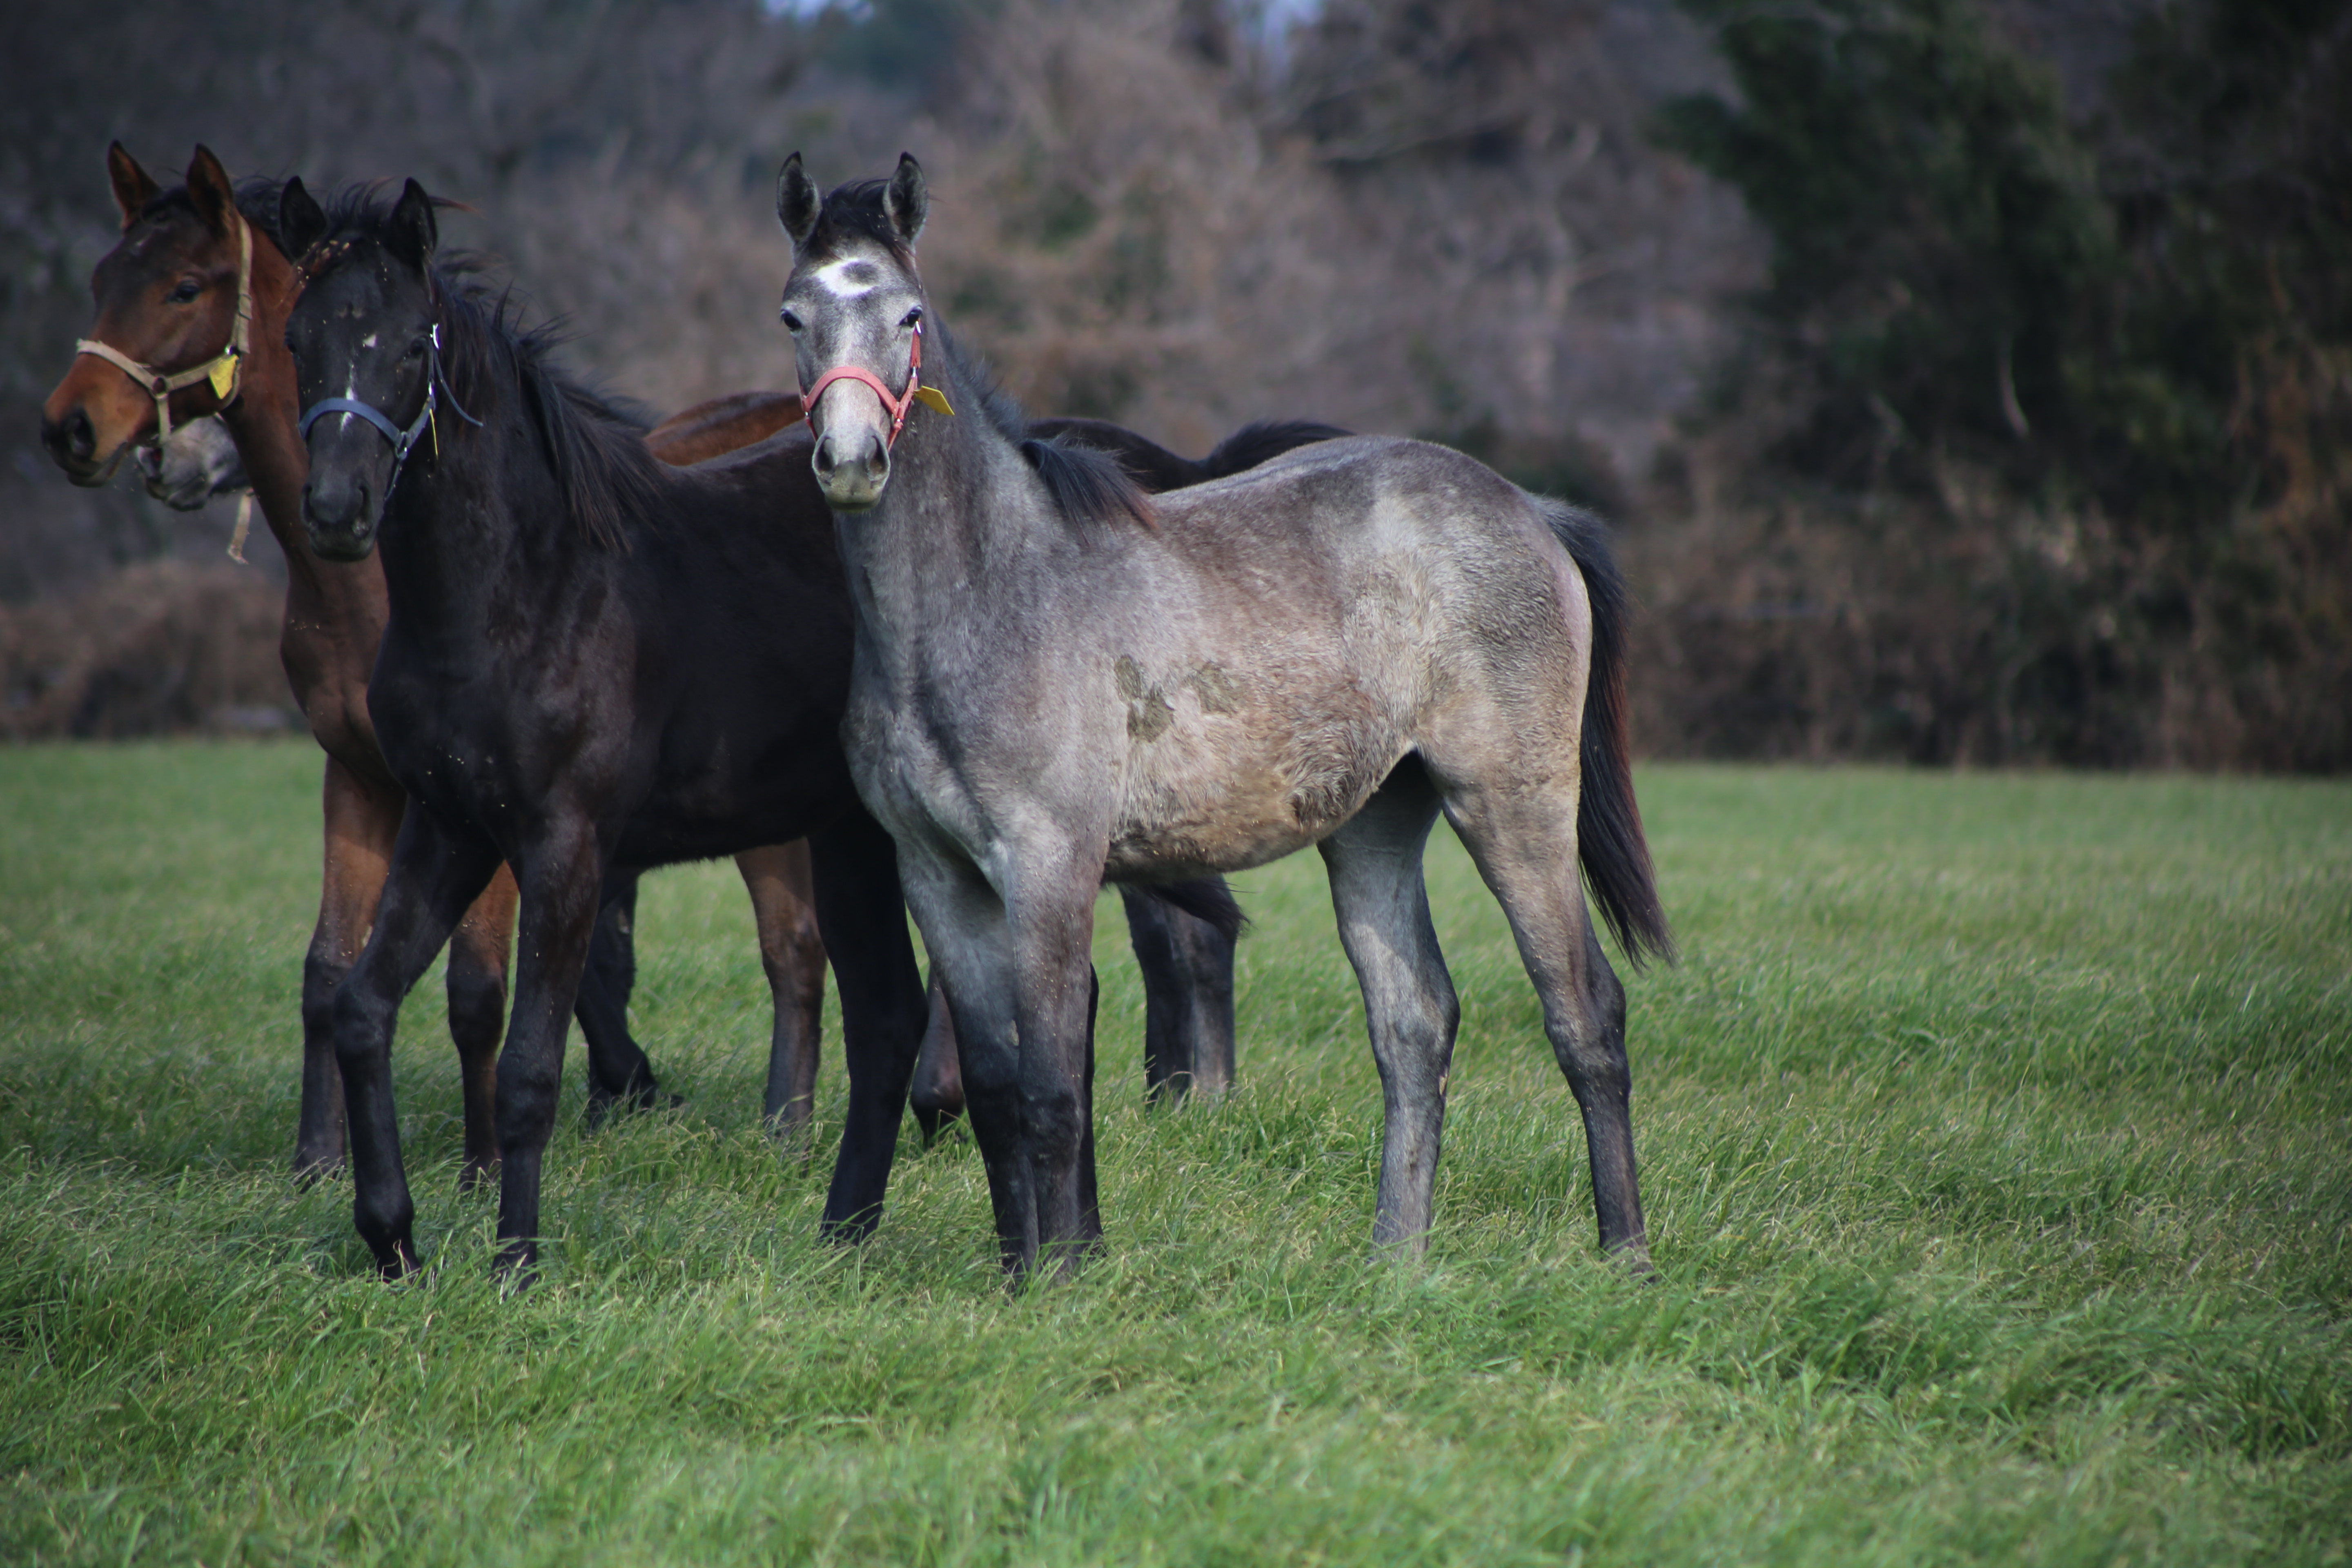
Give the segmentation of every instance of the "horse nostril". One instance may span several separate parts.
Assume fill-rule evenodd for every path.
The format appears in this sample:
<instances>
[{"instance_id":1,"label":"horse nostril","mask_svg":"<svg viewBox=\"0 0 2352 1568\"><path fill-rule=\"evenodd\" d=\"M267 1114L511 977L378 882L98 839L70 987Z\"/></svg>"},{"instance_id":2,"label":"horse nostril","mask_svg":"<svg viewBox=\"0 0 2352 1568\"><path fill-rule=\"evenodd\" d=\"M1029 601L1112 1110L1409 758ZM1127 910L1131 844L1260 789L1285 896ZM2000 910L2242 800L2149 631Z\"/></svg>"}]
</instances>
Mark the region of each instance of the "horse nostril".
<instances>
[{"instance_id":1,"label":"horse nostril","mask_svg":"<svg viewBox=\"0 0 2352 1568\"><path fill-rule=\"evenodd\" d=\"M68 449L77 460L87 460L94 456L96 446L94 426L86 411L77 407L66 422L65 432Z\"/></svg>"},{"instance_id":2,"label":"horse nostril","mask_svg":"<svg viewBox=\"0 0 2352 1568\"><path fill-rule=\"evenodd\" d=\"M830 478L837 465L834 455L832 436L828 435L819 438L814 454L814 468L820 478Z\"/></svg>"}]
</instances>

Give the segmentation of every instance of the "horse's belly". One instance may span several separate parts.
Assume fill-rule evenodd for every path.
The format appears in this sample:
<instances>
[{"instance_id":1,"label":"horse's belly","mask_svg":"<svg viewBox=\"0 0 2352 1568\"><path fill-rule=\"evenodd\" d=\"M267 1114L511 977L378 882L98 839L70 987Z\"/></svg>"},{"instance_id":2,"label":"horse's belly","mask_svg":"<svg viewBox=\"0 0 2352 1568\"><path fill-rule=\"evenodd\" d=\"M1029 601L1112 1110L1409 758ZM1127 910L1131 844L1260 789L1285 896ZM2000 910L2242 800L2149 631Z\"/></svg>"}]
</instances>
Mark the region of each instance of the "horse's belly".
<instances>
[{"instance_id":1,"label":"horse's belly","mask_svg":"<svg viewBox=\"0 0 2352 1568\"><path fill-rule=\"evenodd\" d=\"M1368 703L1339 701L1321 706L1314 716L1239 713L1228 716L1171 707L1166 725L1149 736L1131 726L1121 802L1111 837L1109 869L1112 876L1234 869L1268 862L1319 840L1355 815L1410 746L1401 726Z\"/></svg>"}]
</instances>

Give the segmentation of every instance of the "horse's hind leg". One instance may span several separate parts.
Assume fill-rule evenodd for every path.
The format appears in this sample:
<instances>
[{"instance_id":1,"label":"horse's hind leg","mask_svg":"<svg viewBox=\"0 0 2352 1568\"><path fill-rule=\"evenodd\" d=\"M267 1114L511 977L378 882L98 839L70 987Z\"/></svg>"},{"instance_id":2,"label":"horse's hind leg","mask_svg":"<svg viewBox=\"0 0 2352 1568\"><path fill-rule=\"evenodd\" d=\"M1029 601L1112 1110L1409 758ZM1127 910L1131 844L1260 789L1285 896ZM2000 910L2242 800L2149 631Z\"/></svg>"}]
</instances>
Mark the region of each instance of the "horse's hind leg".
<instances>
[{"instance_id":1,"label":"horse's hind leg","mask_svg":"<svg viewBox=\"0 0 2352 1568\"><path fill-rule=\"evenodd\" d=\"M1189 1094L1213 1099L1230 1088L1234 1074L1235 1032L1234 993L1234 942L1213 925L1131 886L1120 889L1147 996L1145 1061L1147 1096L1155 1100L1181 1099Z\"/></svg>"},{"instance_id":2,"label":"horse's hind leg","mask_svg":"<svg viewBox=\"0 0 2352 1568\"><path fill-rule=\"evenodd\" d=\"M964 1114L965 1095L958 1038L938 964L935 960L927 999L929 1016L910 1092L910 1106L927 1148L935 1142L950 1121Z\"/></svg>"},{"instance_id":3,"label":"horse's hind leg","mask_svg":"<svg viewBox=\"0 0 2352 1568\"><path fill-rule=\"evenodd\" d=\"M464 1155L460 1176L461 1188L470 1190L498 1166L495 1120L496 1063L505 1027L508 962L518 894L511 869L503 865L468 910L451 937L446 983L450 1030L460 1059L464 1117Z\"/></svg>"},{"instance_id":4,"label":"horse's hind leg","mask_svg":"<svg viewBox=\"0 0 2352 1568\"><path fill-rule=\"evenodd\" d=\"M587 1049L590 1079L584 1117L591 1131L602 1126L614 1111L648 1109L657 1103L658 1085L646 1056L629 1030L627 1013L635 978L634 928L639 877L632 871L609 878L577 988L574 1009Z\"/></svg>"},{"instance_id":5,"label":"horse's hind leg","mask_svg":"<svg viewBox=\"0 0 2352 1568\"><path fill-rule=\"evenodd\" d=\"M771 1132L806 1153L821 1045L821 1026L827 954L818 928L809 848L804 839L739 853L735 859L752 904L764 970L772 990L773 1015L771 1057L762 1112Z\"/></svg>"},{"instance_id":6,"label":"horse's hind leg","mask_svg":"<svg viewBox=\"0 0 2352 1568\"><path fill-rule=\"evenodd\" d=\"M1439 808L1436 795L1418 761L1408 757L1361 811L1320 846L1329 873L1339 936L1362 988L1370 1040L1383 1087L1384 1132L1374 1231L1375 1245L1401 1245L1416 1255L1426 1247L1442 1136L1448 1071L1459 1017L1458 1003L1436 941L1423 881L1423 851Z\"/></svg>"},{"instance_id":7,"label":"horse's hind leg","mask_svg":"<svg viewBox=\"0 0 2352 1568\"><path fill-rule=\"evenodd\" d=\"M322 893L318 922L305 960L301 1007L304 1039L302 1085L294 1168L299 1176L313 1176L342 1164L346 1142L343 1083L335 1055L332 1010L336 993L364 944L373 923L406 799L399 790L369 783L331 756L326 761L322 792L324 835Z\"/></svg>"},{"instance_id":8,"label":"horse's hind leg","mask_svg":"<svg viewBox=\"0 0 2352 1568\"><path fill-rule=\"evenodd\" d=\"M1522 960L1542 1002L1548 1037L1580 1107L1584 1126L1601 1246L1646 1268L1646 1234L1640 1200L1630 1113L1630 1070L1625 1044L1626 995L1601 950L1580 883L1576 837L1577 798L1572 784L1566 787L1464 792L1449 796L1447 811L1511 924Z\"/></svg>"},{"instance_id":9,"label":"horse's hind leg","mask_svg":"<svg viewBox=\"0 0 2352 1568\"><path fill-rule=\"evenodd\" d=\"M606 872L595 830L584 820L559 816L517 860L521 900L514 1011L507 1042L499 1062L497 1104L501 1188L498 1231L501 1268L526 1279L536 1260L540 1226L543 1152L554 1123L560 1094L566 1033L577 1005L596 924L606 908Z\"/></svg>"}]
</instances>

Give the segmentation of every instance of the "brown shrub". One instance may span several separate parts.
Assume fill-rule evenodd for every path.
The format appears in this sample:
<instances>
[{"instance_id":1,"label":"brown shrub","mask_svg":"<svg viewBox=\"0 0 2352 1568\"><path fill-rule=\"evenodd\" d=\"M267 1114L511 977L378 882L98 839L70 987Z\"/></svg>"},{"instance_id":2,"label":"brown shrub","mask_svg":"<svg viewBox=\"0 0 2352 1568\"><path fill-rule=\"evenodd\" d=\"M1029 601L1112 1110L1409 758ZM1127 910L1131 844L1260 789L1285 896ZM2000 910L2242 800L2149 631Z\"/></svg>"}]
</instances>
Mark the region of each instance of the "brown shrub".
<instances>
[{"instance_id":1,"label":"brown shrub","mask_svg":"<svg viewBox=\"0 0 2352 1568\"><path fill-rule=\"evenodd\" d=\"M158 561L129 566L74 598L22 605L0 605L0 732L16 741L58 737L113 738L163 732L271 731L299 724L277 653L282 590L258 574L226 564Z\"/></svg>"}]
</instances>

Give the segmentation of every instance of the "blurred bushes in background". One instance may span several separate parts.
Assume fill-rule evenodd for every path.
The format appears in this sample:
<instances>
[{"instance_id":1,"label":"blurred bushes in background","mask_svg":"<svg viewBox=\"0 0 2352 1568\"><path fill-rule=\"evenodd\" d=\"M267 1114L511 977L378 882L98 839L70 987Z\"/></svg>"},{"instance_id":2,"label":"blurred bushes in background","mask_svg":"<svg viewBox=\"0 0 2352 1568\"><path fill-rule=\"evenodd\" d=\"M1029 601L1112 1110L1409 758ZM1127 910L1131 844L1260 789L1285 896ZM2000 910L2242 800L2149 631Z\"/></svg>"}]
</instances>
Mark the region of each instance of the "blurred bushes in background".
<instances>
[{"instance_id":1,"label":"blurred bushes in background","mask_svg":"<svg viewBox=\"0 0 2352 1568\"><path fill-rule=\"evenodd\" d=\"M1035 410L1111 416L1196 452L1246 418L1296 416L1432 437L1614 514L1646 616L1634 678L1640 744L1666 753L2337 769L2347 764L2346 311L2345 2L1825 0L1795 7L1724 0L1340 0L1279 13L1227 0L873 0L854 9L591 0L257 0L223 14L116 0L25 0L0 19L0 598L58 605L143 558L216 552L227 518L174 531L143 500L69 491L34 445L35 408L87 321L87 269L112 239L102 149L119 135L160 174L204 139L238 173L299 173L314 184L411 174L479 209L449 235L500 254L540 309L572 321L577 360L656 411L792 375L773 303L789 258L771 216L774 168L796 146L822 181L881 171L903 146L925 159L935 197L925 268L944 316Z\"/></svg>"},{"instance_id":2,"label":"blurred bushes in background","mask_svg":"<svg viewBox=\"0 0 2352 1568\"><path fill-rule=\"evenodd\" d=\"M1651 646L1682 670L1667 726L1696 747L1729 752L1895 753L1916 758L2335 770L2352 763L2352 537L2347 534L2347 453L2352 451L2352 7L2307 0L2244 0L2141 7L2124 52L2084 103L2068 104L2056 69L2016 47L2043 6L2005 16L1948 0L1824 0L1804 6L1690 0L1714 27L1738 96L1683 98L1662 111L1662 140L1738 188L1773 241L1769 281L1746 303L1746 343L1697 425L1720 490L1688 512Z\"/></svg>"}]
</instances>

